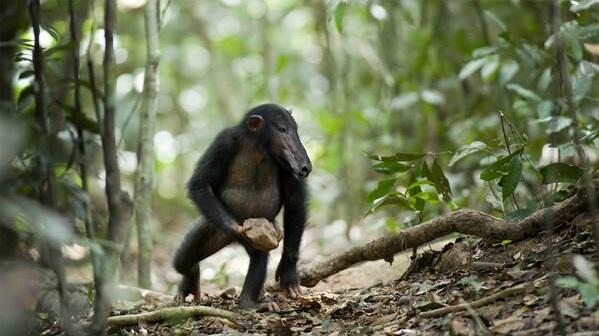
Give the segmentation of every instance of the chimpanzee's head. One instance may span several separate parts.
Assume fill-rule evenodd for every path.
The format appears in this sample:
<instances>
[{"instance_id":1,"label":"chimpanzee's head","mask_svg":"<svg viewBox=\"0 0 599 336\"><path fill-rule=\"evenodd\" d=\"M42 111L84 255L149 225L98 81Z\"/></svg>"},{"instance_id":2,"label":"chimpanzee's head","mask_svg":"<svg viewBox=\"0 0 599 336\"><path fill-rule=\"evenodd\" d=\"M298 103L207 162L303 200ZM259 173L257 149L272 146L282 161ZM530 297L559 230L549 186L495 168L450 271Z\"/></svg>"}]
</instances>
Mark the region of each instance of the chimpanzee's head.
<instances>
[{"instance_id":1,"label":"chimpanzee's head","mask_svg":"<svg viewBox=\"0 0 599 336\"><path fill-rule=\"evenodd\" d=\"M259 144L277 161L279 165L293 173L297 178L304 178L308 176L312 169L312 165L304 147L299 138L297 131L297 125L292 116L290 111L276 104L264 104L252 108L246 115L243 122L249 133L257 139Z\"/></svg>"}]
</instances>

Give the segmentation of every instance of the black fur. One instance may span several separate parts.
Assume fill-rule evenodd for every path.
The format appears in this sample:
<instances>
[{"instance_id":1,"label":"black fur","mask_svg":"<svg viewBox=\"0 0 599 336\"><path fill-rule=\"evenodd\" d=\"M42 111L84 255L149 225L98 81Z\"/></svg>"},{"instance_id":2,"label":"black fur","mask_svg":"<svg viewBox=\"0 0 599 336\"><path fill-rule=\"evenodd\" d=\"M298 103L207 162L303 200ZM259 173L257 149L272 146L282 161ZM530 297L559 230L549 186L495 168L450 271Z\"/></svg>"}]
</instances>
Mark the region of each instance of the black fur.
<instances>
[{"instance_id":1,"label":"black fur","mask_svg":"<svg viewBox=\"0 0 599 336\"><path fill-rule=\"evenodd\" d=\"M267 218L271 223L284 205L284 245L282 257L277 270L277 276L286 288L298 284L297 265L301 240L307 216L307 191L305 178L311 170L311 163L297 134L297 126L289 111L275 104L264 104L251 109L237 126L222 131L201 157L188 184L188 194L204 217L189 230L177 251L173 263L175 269L184 276L179 288L179 295L198 294L199 267L197 263L235 240L243 245L250 257L250 263L239 302L244 307L256 306L265 280L268 252L257 251L236 232L235 228L248 218ZM256 115L262 117L263 123L257 131L252 132L248 126L249 117Z\"/></svg>"}]
</instances>

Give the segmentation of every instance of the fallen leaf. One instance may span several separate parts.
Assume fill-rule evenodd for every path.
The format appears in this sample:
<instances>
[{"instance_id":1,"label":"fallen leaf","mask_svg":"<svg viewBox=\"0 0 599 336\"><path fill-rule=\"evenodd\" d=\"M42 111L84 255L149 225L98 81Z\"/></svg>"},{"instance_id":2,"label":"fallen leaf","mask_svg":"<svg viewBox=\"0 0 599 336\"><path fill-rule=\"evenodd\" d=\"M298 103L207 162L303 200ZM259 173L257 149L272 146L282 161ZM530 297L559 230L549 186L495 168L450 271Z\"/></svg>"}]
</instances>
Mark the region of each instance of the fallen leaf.
<instances>
[{"instance_id":1,"label":"fallen leaf","mask_svg":"<svg viewBox=\"0 0 599 336\"><path fill-rule=\"evenodd\" d=\"M454 318L450 323L450 327L453 334L454 335L462 336L463 335L469 335L470 333L470 328L469 330L467 323L463 320L458 318Z\"/></svg>"},{"instance_id":2,"label":"fallen leaf","mask_svg":"<svg viewBox=\"0 0 599 336\"><path fill-rule=\"evenodd\" d=\"M525 323L521 317L513 315L505 319L494 321L493 326L491 330L499 334L506 335L511 334L515 331L522 329L525 325Z\"/></svg>"}]
</instances>

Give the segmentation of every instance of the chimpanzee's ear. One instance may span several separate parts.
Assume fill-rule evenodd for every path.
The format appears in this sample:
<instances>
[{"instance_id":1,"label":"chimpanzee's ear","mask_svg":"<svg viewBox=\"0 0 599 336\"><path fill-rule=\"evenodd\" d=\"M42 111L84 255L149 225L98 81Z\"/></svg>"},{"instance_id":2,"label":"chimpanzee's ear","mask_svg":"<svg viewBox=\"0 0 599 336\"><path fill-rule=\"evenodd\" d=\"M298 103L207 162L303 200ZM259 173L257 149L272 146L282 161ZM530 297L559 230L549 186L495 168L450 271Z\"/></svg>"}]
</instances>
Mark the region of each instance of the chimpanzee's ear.
<instances>
[{"instance_id":1,"label":"chimpanzee's ear","mask_svg":"<svg viewBox=\"0 0 599 336\"><path fill-rule=\"evenodd\" d=\"M247 121L247 125L248 129L252 132L256 132L257 131L263 126L264 122L264 121L263 117L259 115L253 114L254 115L250 115Z\"/></svg>"}]
</instances>

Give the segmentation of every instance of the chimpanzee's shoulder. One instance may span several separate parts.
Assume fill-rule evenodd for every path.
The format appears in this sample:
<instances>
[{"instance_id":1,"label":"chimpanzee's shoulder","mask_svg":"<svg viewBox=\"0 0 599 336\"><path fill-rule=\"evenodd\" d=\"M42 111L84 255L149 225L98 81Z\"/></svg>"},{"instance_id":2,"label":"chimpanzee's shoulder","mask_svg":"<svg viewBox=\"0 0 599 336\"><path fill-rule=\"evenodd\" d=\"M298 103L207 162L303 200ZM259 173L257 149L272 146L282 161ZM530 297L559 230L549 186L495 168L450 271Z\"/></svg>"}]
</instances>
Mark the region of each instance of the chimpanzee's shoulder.
<instances>
[{"instance_id":1,"label":"chimpanzee's shoulder","mask_svg":"<svg viewBox=\"0 0 599 336\"><path fill-rule=\"evenodd\" d=\"M237 147L239 143L240 134L239 130L235 127L226 128L219 132L216 136L211 146L210 150L222 152L234 151Z\"/></svg>"}]
</instances>

